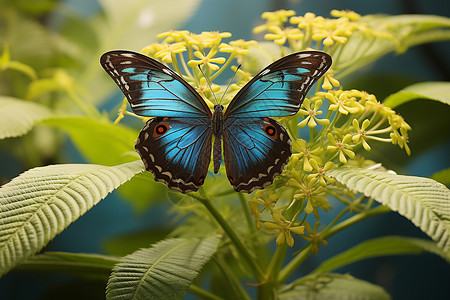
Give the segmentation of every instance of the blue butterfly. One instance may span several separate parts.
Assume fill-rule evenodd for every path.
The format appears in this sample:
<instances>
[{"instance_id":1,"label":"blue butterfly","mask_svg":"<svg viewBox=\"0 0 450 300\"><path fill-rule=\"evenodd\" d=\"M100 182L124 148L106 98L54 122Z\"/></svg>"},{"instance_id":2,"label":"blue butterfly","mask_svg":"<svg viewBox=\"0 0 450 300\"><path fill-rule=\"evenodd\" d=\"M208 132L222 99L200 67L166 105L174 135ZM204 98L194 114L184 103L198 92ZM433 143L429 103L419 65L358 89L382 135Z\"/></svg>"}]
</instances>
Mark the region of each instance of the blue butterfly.
<instances>
[{"instance_id":1,"label":"blue butterfly","mask_svg":"<svg viewBox=\"0 0 450 300\"><path fill-rule=\"evenodd\" d=\"M261 189L271 184L287 162L291 154L291 141L285 128L270 117L294 116L298 111L309 89L331 66L331 57L326 53L315 51L306 51L292 54L278 60L266 67L243 87L236 95L225 110L220 104L215 105L213 113L199 94L190 85L171 69L157 61L138 53L127 51L112 51L103 54L100 61L102 66L120 88L129 102L133 112L140 116L153 117L142 129L135 143L135 147L148 171L152 172L156 181L165 183L169 188L185 193L195 191L204 183L210 162L212 147L213 153L214 173L218 172L222 159L222 140L225 166L228 179L236 191L249 193L256 189Z\"/></svg>"}]
</instances>

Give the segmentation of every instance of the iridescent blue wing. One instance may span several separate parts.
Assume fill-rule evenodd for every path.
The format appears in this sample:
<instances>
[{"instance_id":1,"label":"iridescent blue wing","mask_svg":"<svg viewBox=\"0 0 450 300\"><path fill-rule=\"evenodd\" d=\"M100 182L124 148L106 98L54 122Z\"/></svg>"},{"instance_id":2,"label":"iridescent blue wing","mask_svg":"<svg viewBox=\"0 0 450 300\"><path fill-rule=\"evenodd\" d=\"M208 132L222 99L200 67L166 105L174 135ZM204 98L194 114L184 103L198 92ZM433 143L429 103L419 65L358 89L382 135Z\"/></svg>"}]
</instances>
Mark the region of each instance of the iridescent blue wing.
<instances>
[{"instance_id":1,"label":"iridescent blue wing","mask_svg":"<svg viewBox=\"0 0 450 300\"><path fill-rule=\"evenodd\" d=\"M194 118L206 116L211 117L211 112L206 103L196 91L177 74L166 66L144 55L129 51L113 51L103 54L100 60L101 65L110 76L114 80L128 100L133 111L140 116L157 117L183 117Z\"/></svg>"},{"instance_id":2,"label":"iridescent blue wing","mask_svg":"<svg viewBox=\"0 0 450 300\"><path fill-rule=\"evenodd\" d=\"M225 120L223 135L223 142L224 158L228 179L236 191L249 193L256 189L261 189L272 183L274 178L280 173L291 155L291 141L287 132L279 123L269 118L236 118L230 117Z\"/></svg>"},{"instance_id":3,"label":"iridescent blue wing","mask_svg":"<svg viewBox=\"0 0 450 300\"><path fill-rule=\"evenodd\" d=\"M307 93L311 87L329 68L332 62L331 57L326 53L315 51L305 51L286 56L273 63L264 69L251 80L241 89L228 106L228 107L223 117L280 117L292 115L297 113Z\"/></svg>"},{"instance_id":4,"label":"iridescent blue wing","mask_svg":"<svg viewBox=\"0 0 450 300\"><path fill-rule=\"evenodd\" d=\"M201 118L166 118L158 117L149 121L141 131L135 145L136 150L140 155L145 165L147 170L153 173L155 181L162 182L166 184L169 188L177 190L184 193L195 191L204 183L210 161L212 132L210 129L210 119L205 117Z\"/></svg>"}]
</instances>

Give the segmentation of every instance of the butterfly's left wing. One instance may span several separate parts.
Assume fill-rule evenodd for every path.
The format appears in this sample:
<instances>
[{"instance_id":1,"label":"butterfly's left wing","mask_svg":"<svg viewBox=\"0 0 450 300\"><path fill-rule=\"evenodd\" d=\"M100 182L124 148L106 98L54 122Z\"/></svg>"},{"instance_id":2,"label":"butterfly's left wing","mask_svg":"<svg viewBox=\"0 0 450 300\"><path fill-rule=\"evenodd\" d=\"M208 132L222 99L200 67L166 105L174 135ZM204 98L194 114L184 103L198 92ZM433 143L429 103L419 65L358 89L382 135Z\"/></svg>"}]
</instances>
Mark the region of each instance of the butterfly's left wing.
<instances>
[{"instance_id":1,"label":"butterfly's left wing","mask_svg":"<svg viewBox=\"0 0 450 300\"><path fill-rule=\"evenodd\" d=\"M223 117L282 117L296 114L310 88L329 68L332 62L331 58L327 53L316 51L305 51L286 56L273 63L264 69L251 80L241 89L228 106Z\"/></svg>"},{"instance_id":2,"label":"butterfly's left wing","mask_svg":"<svg viewBox=\"0 0 450 300\"><path fill-rule=\"evenodd\" d=\"M261 189L272 183L274 178L279 174L291 155L291 141L288 134L282 125L275 121L269 118L227 118L224 122L223 140L224 156L225 165L228 179L236 191L249 193L256 189Z\"/></svg>"}]
</instances>

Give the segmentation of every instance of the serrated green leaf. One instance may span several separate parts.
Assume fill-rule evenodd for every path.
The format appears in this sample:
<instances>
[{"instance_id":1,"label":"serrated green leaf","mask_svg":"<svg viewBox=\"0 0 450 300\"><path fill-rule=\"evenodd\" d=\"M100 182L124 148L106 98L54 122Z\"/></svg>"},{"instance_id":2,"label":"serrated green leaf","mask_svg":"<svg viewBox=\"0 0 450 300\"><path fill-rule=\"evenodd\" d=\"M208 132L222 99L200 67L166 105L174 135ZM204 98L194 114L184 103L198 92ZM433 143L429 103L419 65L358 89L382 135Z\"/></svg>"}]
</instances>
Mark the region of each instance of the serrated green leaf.
<instances>
[{"instance_id":1,"label":"serrated green leaf","mask_svg":"<svg viewBox=\"0 0 450 300\"><path fill-rule=\"evenodd\" d=\"M450 252L450 190L440 183L428 178L398 175L380 171L370 170L354 167L343 167L336 169L327 171L327 175L334 177L340 182L352 189L371 197L407 218L429 236L446 252Z\"/></svg>"},{"instance_id":2,"label":"serrated green leaf","mask_svg":"<svg viewBox=\"0 0 450 300\"><path fill-rule=\"evenodd\" d=\"M0 139L20 136L28 132L38 122L51 116L50 110L46 107L39 104L10 97L0 96Z\"/></svg>"},{"instance_id":3,"label":"serrated green leaf","mask_svg":"<svg viewBox=\"0 0 450 300\"><path fill-rule=\"evenodd\" d=\"M139 157L134 149L134 141L139 133L121 125L115 125L111 123L86 117L78 117L74 116L58 117L55 116L41 122L43 124L58 128L69 134L75 145L84 157L91 163L107 165L112 165L135 160Z\"/></svg>"},{"instance_id":4,"label":"serrated green leaf","mask_svg":"<svg viewBox=\"0 0 450 300\"><path fill-rule=\"evenodd\" d=\"M450 262L450 253L446 253L436 246L434 242L416 238L409 238L398 236L390 236L386 237L376 238L361 243L325 261L316 268L312 273L323 273L333 271L343 266L365 259L382 256L393 255L418 254L429 252L439 255L449 262Z\"/></svg>"},{"instance_id":5,"label":"serrated green leaf","mask_svg":"<svg viewBox=\"0 0 450 300\"><path fill-rule=\"evenodd\" d=\"M407 87L387 97L383 103L385 105L389 107L394 108L404 103L417 99L425 99L439 101L448 105L450 105L450 82L423 82L421 83L415 84Z\"/></svg>"},{"instance_id":6,"label":"serrated green leaf","mask_svg":"<svg viewBox=\"0 0 450 300\"><path fill-rule=\"evenodd\" d=\"M209 238L201 239L190 238L192 239L178 238L165 240L156 244L150 248L138 250L134 253L124 257L122 261L114 267L112 274L107 287L107 299L181 299L187 290L199 273L203 266L212 256L215 253L220 240L214 236Z\"/></svg>"},{"instance_id":7,"label":"serrated green leaf","mask_svg":"<svg viewBox=\"0 0 450 300\"><path fill-rule=\"evenodd\" d=\"M281 300L295 300L299 299L318 300L330 299L337 300L383 300L390 299L390 297L382 287L373 284L366 281L355 278L349 275L333 274L323 274L319 276L312 276L308 278L299 280L296 283L284 288L279 298Z\"/></svg>"},{"instance_id":8,"label":"serrated green leaf","mask_svg":"<svg viewBox=\"0 0 450 300\"><path fill-rule=\"evenodd\" d=\"M62 274L67 274L74 275L86 278L107 280L114 265L119 262L119 258L104 255L79 253L57 252L47 252L34 256L27 260L15 269L16 271L52 272Z\"/></svg>"},{"instance_id":9,"label":"serrated green leaf","mask_svg":"<svg viewBox=\"0 0 450 300\"><path fill-rule=\"evenodd\" d=\"M43 248L48 242L69 225L94 206L109 193L138 173L143 172L144 168L141 160L112 167L97 165L80 164L56 165L35 168L25 172L0 188L0 276L8 271Z\"/></svg>"}]
</instances>

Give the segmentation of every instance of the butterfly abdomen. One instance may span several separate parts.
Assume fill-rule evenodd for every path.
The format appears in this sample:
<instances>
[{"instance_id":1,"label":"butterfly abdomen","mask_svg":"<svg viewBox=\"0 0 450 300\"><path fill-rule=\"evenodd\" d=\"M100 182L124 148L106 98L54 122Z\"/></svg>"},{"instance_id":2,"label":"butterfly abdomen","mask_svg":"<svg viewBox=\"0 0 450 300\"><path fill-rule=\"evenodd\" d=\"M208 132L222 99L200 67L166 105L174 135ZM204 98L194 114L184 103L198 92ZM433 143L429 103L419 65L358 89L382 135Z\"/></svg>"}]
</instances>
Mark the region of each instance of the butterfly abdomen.
<instances>
[{"instance_id":1,"label":"butterfly abdomen","mask_svg":"<svg viewBox=\"0 0 450 300\"><path fill-rule=\"evenodd\" d=\"M223 105L218 104L214 106L214 112L211 121L212 130L215 138L213 146L213 157L214 169L214 173L218 173L222 159L222 152L221 143L224 124L223 111Z\"/></svg>"}]
</instances>

